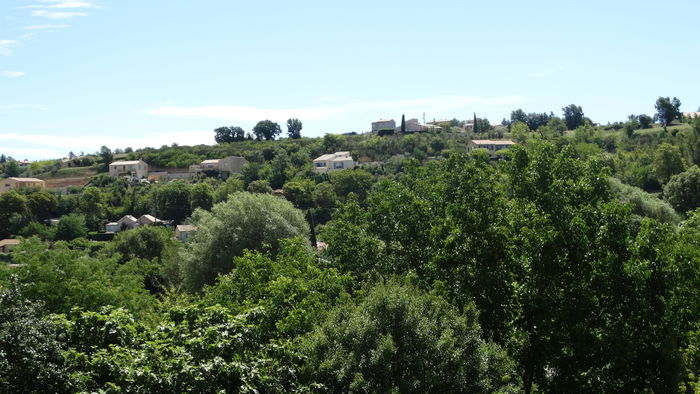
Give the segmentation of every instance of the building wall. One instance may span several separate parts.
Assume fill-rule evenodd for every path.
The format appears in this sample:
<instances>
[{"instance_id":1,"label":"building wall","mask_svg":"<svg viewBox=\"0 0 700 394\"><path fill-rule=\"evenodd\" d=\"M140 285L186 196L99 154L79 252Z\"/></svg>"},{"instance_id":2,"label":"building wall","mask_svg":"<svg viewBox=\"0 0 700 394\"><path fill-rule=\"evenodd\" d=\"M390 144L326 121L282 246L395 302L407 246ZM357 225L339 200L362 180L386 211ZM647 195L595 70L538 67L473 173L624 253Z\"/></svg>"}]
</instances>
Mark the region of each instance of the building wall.
<instances>
[{"instance_id":1,"label":"building wall","mask_svg":"<svg viewBox=\"0 0 700 394\"><path fill-rule=\"evenodd\" d=\"M248 162L245 158L236 156L231 156L223 159L220 159L219 164L219 170L222 172L241 172L242 167Z\"/></svg>"},{"instance_id":2,"label":"building wall","mask_svg":"<svg viewBox=\"0 0 700 394\"><path fill-rule=\"evenodd\" d=\"M140 161L136 164L119 164L118 162L115 164L110 164L109 168L109 172L110 176L117 176L134 174L139 178L144 178L148 176L148 166L144 161Z\"/></svg>"},{"instance_id":3,"label":"building wall","mask_svg":"<svg viewBox=\"0 0 700 394\"><path fill-rule=\"evenodd\" d=\"M15 179L9 178L4 179L0 179L0 193L8 191L12 189L16 189L30 187L34 187L45 188L45 181L19 181Z\"/></svg>"},{"instance_id":4,"label":"building wall","mask_svg":"<svg viewBox=\"0 0 700 394\"><path fill-rule=\"evenodd\" d=\"M390 129L394 130L396 126L395 120L391 119L393 120L387 120L372 122L372 132L378 132L379 130L386 129Z\"/></svg>"}]
</instances>

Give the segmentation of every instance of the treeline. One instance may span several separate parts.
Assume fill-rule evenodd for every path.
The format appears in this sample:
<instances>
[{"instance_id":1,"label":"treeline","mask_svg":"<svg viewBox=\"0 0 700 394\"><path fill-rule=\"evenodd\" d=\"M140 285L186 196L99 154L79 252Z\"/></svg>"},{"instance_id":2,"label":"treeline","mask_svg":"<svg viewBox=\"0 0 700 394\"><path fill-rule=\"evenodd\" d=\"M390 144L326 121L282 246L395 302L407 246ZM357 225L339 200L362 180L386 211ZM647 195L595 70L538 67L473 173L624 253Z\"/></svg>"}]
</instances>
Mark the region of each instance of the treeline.
<instances>
[{"instance_id":1,"label":"treeline","mask_svg":"<svg viewBox=\"0 0 700 394\"><path fill-rule=\"evenodd\" d=\"M327 247L318 256L309 243L311 229L304 213L283 199L265 194L235 193L208 209L197 209L189 220L200 229L193 239L183 245L173 240L165 229L147 227L121 233L112 242L60 241L50 247L36 239L26 241L13 255L18 268L3 271L2 311L0 345L9 362L0 365L0 378L5 387L50 387L56 391L95 391L109 387L132 392L173 391L431 391L457 392L580 391L692 391L698 388L700 299L700 212L691 212L665 222L640 214L635 204L618 199L620 186L609 183L609 162L595 158L580 159L574 146L530 141L527 147L515 147L495 166L483 152L424 163L409 158L395 176L381 178L363 192L346 194L329 222L315 230Z\"/></svg>"}]
</instances>

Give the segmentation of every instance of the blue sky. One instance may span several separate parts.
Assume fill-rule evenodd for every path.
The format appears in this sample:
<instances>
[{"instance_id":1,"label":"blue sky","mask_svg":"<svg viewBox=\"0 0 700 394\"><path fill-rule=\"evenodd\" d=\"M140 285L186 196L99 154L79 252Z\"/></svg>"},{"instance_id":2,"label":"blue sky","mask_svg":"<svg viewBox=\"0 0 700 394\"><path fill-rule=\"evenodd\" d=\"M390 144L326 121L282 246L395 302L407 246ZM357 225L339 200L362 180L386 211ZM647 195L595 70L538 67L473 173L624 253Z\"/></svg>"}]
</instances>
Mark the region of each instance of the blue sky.
<instances>
[{"instance_id":1,"label":"blue sky","mask_svg":"<svg viewBox=\"0 0 700 394\"><path fill-rule=\"evenodd\" d=\"M514 109L561 114L561 108L572 103L582 106L586 116L603 123L624 120L628 114L653 113L657 96L678 96L685 112L700 108L700 1L653 1L490 1L309 1L139 0L1 0L0 5L0 152L18 159L60 158L71 152L96 152L102 144L114 148L214 143L212 129L224 125L239 125L249 132L257 121L269 118L282 123L291 116L302 119L304 136L369 130L371 121L381 118L449 118L470 119L475 112L497 124Z\"/></svg>"}]
</instances>

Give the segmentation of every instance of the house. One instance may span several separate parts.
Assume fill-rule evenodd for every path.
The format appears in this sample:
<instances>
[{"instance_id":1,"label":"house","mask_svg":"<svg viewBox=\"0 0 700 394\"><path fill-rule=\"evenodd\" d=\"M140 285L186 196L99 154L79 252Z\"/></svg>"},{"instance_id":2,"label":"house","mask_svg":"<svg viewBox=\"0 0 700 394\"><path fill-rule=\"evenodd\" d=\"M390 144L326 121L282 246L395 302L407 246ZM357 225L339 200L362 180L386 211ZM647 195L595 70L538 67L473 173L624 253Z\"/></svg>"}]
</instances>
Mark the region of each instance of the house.
<instances>
[{"instance_id":1,"label":"house","mask_svg":"<svg viewBox=\"0 0 700 394\"><path fill-rule=\"evenodd\" d=\"M116 222L119 228L119 230L126 229L133 229L139 227L138 219L131 215L126 215L120 219Z\"/></svg>"},{"instance_id":2,"label":"house","mask_svg":"<svg viewBox=\"0 0 700 394\"><path fill-rule=\"evenodd\" d=\"M230 156L222 159L211 159L202 161L199 165L190 165L190 174L192 177L196 176L205 171L217 171L226 177L235 172L241 172L242 168L248 162L245 158L238 156Z\"/></svg>"},{"instance_id":3,"label":"house","mask_svg":"<svg viewBox=\"0 0 700 394\"><path fill-rule=\"evenodd\" d=\"M498 156L497 152L510 147L516 143L510 140L473 140L468 143L467 148L467 153L469 154L475 149L486 149L491 157L496 157Z\"/></svg>"},{"instance_id":4,"label":"house","mask_svg":"<svg viewBox=\"0 0 700 394\"><path fill-rule=\"evenodd\" d=\"M151 215L145 214L138 219L138 223L140 226L149 225L153 225L162 221L160 220Z\"/></svg>"},{"instance_id":5,"label":"house","mask_svg":"<svg viewBox=\"0 0 700 394\"><path fill-rule=\"evenodd\" d=\"M692 119L696 118L700 118L700 111L696 112L686 112L682 115L686 118Z\"/></svg>"},{"instance_id":6,"label":"house","mask_svg":"<svg viewBox=\"0 0 700 394\"><path fill-rule=\"evenodd\" d=\"M39 179L33 178L27 178L11 177L4 179L0 179L0 193L8 191L12 189L16 189L34 187L45 189L45 181Z\"/></svg>"},{"instance_id":7,"label":"house","mask_svg":"<svg viewBox=\"0 0 700 394\"><path fill-rule=\"evenodd\" d=\"M120 232L125 229L132 229L148 225L152 225L165 222L151 215L145 214L137 219L131 215L126 215L120 219L116 222L110 222L105 225L105 232L110 233Z\"/></svg>"},{"instance_id":8,"label":"house","mask_svg":"<svg viewBox=\"0 0 700 394\"><path fill-rule=\"evenodd\" d=\"M372 132L376 133L380 131L381 130L389 129L391 130L395 130L396 126L395 120L391 119L381 119L371 123L371 127Z\"/></svg>"},{"instance_id":9,"label":"house","mask_svg":"<svg viewBox=\"0 0 700 394\"><path fill-rule=\"evenodd\" d=\"M126 175L134 176L138 178L147 178L149 171L148 164L143 161L144 160L139 159L134 161L115 161L109 165L109 175L114 177Z\"/></svg>"},{"instance_id":10,"label":"house","mask_svg":"<svg viewBox=\"0 0 700 394\"><path fill-rule=\"evenodd\" d=\"M184 242L190 238L196 233L197 229L197 227L193 225L176 225L175 237L182 242Z\"/></svg>"},{"instance_id":11,"label":"house","mask_svg":"<svg viewBox=\"0 0 700 394\"><path fill-rule=\"evenodd\" d=\"M350 155L350 152L334 152L336 153L322 155L313 161L314 169L317 172L322 173L326 173L330 171L346 169L355 167L355 163Z\"/></svg>"},{"instance_id":12,"label":"house","mask_svg":"<svg viewBox=\"0 0 700 394\"><path fill-rule=\"evenodd\" d=\"M11 251L14 247L20 244L20 240L14 239L2 239L4 240L0 240L0 253L7 253Z\"/></svg>"}]
</instances>

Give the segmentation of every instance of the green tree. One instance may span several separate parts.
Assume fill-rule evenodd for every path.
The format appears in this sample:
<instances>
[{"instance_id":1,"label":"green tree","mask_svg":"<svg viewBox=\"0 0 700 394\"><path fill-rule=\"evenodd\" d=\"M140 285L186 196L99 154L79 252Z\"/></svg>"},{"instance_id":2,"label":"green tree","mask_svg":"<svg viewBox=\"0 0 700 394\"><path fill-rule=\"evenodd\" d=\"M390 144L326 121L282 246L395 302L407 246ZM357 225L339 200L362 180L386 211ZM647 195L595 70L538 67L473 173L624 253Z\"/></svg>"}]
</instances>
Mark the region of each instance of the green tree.
<instances>
[{"instance_id":1,"label":"green tree","mask_svg":"<svg viewBox=\"0 0 700 394\"><path fill-rule=\"evenodd\" d=\"M23 293L29 300L42 301L48 313L66 313L76 306L92 310L108 305L128 308L140 316L146 316L156 300L144 289L144 276L140 271L136 261L121 265L119 256L99 257L91 257L88 251L72 248L67 242L57 242L50 248L46 243L35 238L30 238L18 246L15 261L22 265L15 271L19 280L25 287Z\"/></svg>"},{"instance_id":2,"label":"green tree","mask_svg":"<svg viewBox=\"0 0 700 394\"><path fill-rule=\"evenodd\" d=\"M668 182L673 175L681 173L685 170L685 164L679 147L667 143L663 143L658 146L654 155L653 170L655 175L660 183L664 184Z\"/></svg>"},{"instance_id":3,"label":"green tree","mask_svg":"<svg viewBox=\"0 0 700 394\"><path fill-rule=\"evenodd\" d=\"M341 274L334 268L327 264L320 264L316 256L310 252L304 239L298 237L294 239L281 241L280 251L274 258L266 253L247 251L243 256L234 258L233 269L229 274L219 276L215 285L205 288L204 304L225 306L235 313L242 313L249 310L261 310L258 328L258 336L267 340L274 338L292 338L310 331L324 313L352 283L350 276Z\"/></svg>"},{"instance_id":4,"label":"green tree","mask_svg":"<svg viewBox=\"0 0 700 394\"><path fill-rule=\"evenodd\" d=\"M241 141L245 141L245 131L241 127L235 126L228 126L230 127L223 126L225 127L220 127L214 130L215 136L215 140L217 144L234 142Z\"/></svg>"},{"instance_id":5,"label":"green tree","mask_svg":"<svg viewBox=\"0 0 700 394\"><path fill-rule=\"evenodd\" d=\"M28 210L28 201L27 197L18 193L14 190L10 190L0 194L0 235L6 236L14 233L21 228L13 224L20 222L27 216Z\"/></svg>"},{"instance_id":6,"label":"green tree","mask_svg":"<svg viewBox=\"0 0 700 394\"><path fill-rule=\"evenodd\" d=\"M230 176L232 177L227 178L225 182L219 184L214 192L214 202L216 203L221 202L227 199L229 195L238 192L244 191L244 181L236 177ZM244 168L249 165L247 163Z\"/></svg>"},{"instance_id":7,"label":"green tree","mask_svg":"<svg viewBox=\"0 0 700 394\"><path fill-rule=\"evenodd\" d=\"M45 220L51 218L54 214L58 206L58 200L54 194L44 190L40 190L27 195L27 205L33 217L38 220Z\"/></svg>"},{"instance_id":8,"label":"green tree","mask_svg":"<svg viewBox=\"0 0 700 394\"><path fill-rule=\"evenodd\" d=\"M584 114L581 106L577 106L574 104L570 104L569 106L562 108L565 123L568 130L574 130L580 126L584 125Z\"/></svg>"},{"instance_id":9,"label":"green tree","mask_svg":"<svg viewBox=\"0 0 700 394\"><path fill-rule=\"evenodd\" d=\"M360 201L364 201L371 187L373 179L372 175L368 172L364 170L346 169L339 171L335 171L330 174L330 181L334 188L337 195L344 198L353 193L359 197Z\"/></svg>"},{"instance_id":10,"label":"green tree","mask_svg":"<svg viewBox=\"0 0 700 394\"><path fill-rule=\"evenodd\" d=\"M681 103L675 96L672 100L667 97L659 97L655 103L655 107L659 119L662 123L665 131L668 125L681 116L680 107Z\"/></svg>"},{"instance_id":11,"label":"green tree","mask_svg":"<svg viewBox=\"0 0 700 394\"><path fill-rule=\"evenodd\" d=\"M190 205L191 212L198 208L201 208L206 210L210 210L213 204L214 198L214 191L211 185L207 183L198 183L192 186L190 193Z\"/></svg>"},{"instance_id":12,"label":"green tree","mask_svg":"<svg viewBox=\"0 0 700 394\"><path fill-rule=\"evenodd\" d=\"M686 212L700 207L700 168L694 165L686 171L678 174L671 177L670 181L664 186L664 198L676 209L681 212Z\"/></svg>"},{"instance_id":13,"label":"green tree","mask_svg":"<svg viewBox=\"0 0 700 394\"><path fill-rule=\"evenodd\" d=\"M105 169L113 162L113 154L111 150L106 146L102 146L98 154L99 155L101 159L101 163L102 163Z\"/></svg>"},{"instance_id":14,"label":"green tree","mask_svg":"<svg viewBox=\"0 0 700 394\"><path fill-rule=\"evenodd\" d=\"M15 177L19 176L19 166L15 160L8 160L5 164L4 169L4 173L6 177Z\"/></svg>"},{"instance_id":15,"label":"green tree","mask_svg":"<svg viewBox=\"0 0 700 394\"><path fill-rule=\"evenodd\" d=\"M73 239L87 236L87 228L85 218L83 215L73 214L62 216L57 226L55 237L56 240L71 240Z\"/></svg>"},{"instance_id":16,"label":"green tree","mask_svg":"<svg viewBox=\"0 0 700 394\"><path fill-rule=\"evenodd\" d=\"M64 367L63 346L58 340L58 331L56 326L50 321L41 317L41 304L27 300L21 295L21 287L14 277L9 284L9 288L0 288L0 355L0 384L5 392L65 392L70 391L66 385L67 372Z\"/></svg>"},{"instance_id":17,"label":"green tree","mask_svg":"<svg viewBox=\"0 0 700 394\"><path fill-rule=\"evenodd\" d=\"M302 123L299 119L293 118L295 119L288 119L286 123L287 127L287 131L288 137L293 139L297 139L301 138Z\"/></svg>"},{"instance_id":18,"label":"green tree","mask_svg":"<svg viewBox=\"0 0 700 394\"><path fill-rule=\"evenodd\" d=\"M307 209L311 207L312 203L312 197L314 186L313 182L309 180L303 179L302 180L290 181L283 185L283 193L286 199L294 204L294 206L300 209Z\"/></svg>"},{"instance_id":19,"label":"green tree","mask_svg":"<svg viewBox=\"0 0 700 394\"><path fill-rule=\"evenodd\" d=\"M161 186L155 190L154 200L156 213L159 218L173 220L179 223L185 219L190 213L191 201L190 186L183 182L174 182Z\"/></svg>"},{"instance_id":20,"label":"green tree","mask_svg":"<svg viewBox=\"0 0 700 394\"><path fill-rule=\"evenodd\" d=\"M301 212L293 207L288 201L270 195L241 192L231 195L227 201L214 205L211 212L196 210L192 217L192 222L198 229L196 237L186 244L181 254L183 281L186 287L193 291L200 291L205 284L212 284L218 274L231 272L233 257L242 255L243 250L261 250L267 243L276 252L280 240L300 236L306 237L309 231L308 225Z\"/></svg>"},{"instance_id":21,"label":"green tree","mask_svg":"<svg viewBox=\"0 0 700 394\"><path fill-rule=\"evenodd\" d=\"M347 303L331 311L325 322L306 338L302 348L309 358L309 366L312 374L334 392L466 392L483 393L516 391L520 384L513 363L499 347L482 339L476 309L470 305L462 313L438 296L425 293L414 287L391 281L386 284L379 284L369 289L366 297L359 304Z\"/></svg>"},{"instance_id":22,"label":"green tree","mask_svg":"<svg viewBox=\"0 0 700 394\"><path fill-rule=\"evenodd\" d=\"M638 118L639 124L641 129L646 129L651 128L653 120L650 116L643 114L642 114L638 116Z\"/></svg>"},{"instance_id":23,"label":"green tree","mask_svg":"<svg viewBox=\"0 0 700 394\"><path fill-rule=\"evenodd\" d=\"M272 194L273 190L270 186L269 182L265 180L258 180L251 182L248 186L246 190L251 193L268 194Z\"/></svg>"},{"instance_id":24,"label":"green tree","mask_svg":"<svg viewBox=\"0 0 700 394\"><path fill-rule=\"evenodd\" d=\"M257 123L253 129L253 133L257 140L272 140L281 133L281 129L279 125L269 120L264 120Z\"/></svg>"}]
</instances>

